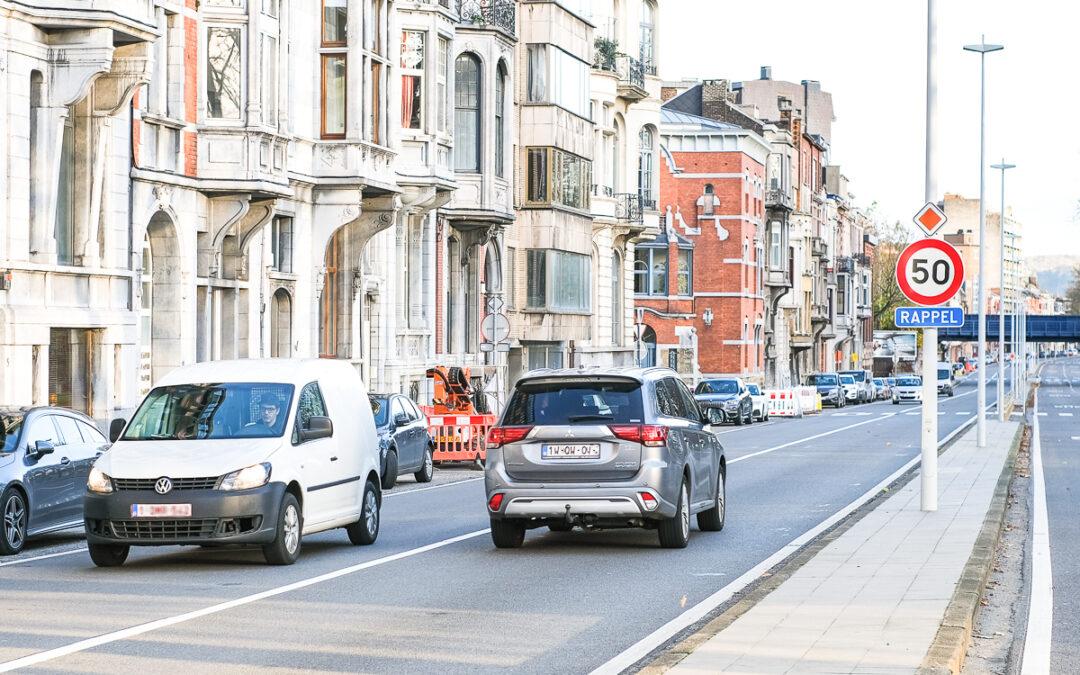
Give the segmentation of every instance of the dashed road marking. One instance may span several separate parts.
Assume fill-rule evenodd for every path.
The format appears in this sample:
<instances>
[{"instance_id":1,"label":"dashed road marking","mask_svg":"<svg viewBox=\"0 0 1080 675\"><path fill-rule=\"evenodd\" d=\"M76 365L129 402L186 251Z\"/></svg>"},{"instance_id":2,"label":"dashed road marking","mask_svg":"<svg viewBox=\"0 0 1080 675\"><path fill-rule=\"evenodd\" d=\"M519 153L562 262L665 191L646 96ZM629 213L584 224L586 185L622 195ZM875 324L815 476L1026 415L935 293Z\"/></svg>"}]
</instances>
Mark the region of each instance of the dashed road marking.
<instances>
[{"instance_id":1,"label":"dashed road marking","mask_svg":"<svg viewBox=\"0 0 1080 675\"><path fill-rule=\"evenodd\" d=\"M1057 414L1061 417L1073 417L1073 413L1069 412L1062 412Z\"/></svg>"}]
</instances>

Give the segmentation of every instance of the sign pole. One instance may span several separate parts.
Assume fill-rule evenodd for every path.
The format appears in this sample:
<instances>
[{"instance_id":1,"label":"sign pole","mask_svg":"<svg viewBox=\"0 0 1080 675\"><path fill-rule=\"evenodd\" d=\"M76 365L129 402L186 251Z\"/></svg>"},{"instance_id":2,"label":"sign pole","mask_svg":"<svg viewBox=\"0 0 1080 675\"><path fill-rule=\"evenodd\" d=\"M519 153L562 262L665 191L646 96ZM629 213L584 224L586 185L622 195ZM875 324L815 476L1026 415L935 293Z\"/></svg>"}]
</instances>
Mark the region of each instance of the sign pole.
<instances>
[{"instance_id":1,"label":"sign pole","mask_svg":"<svg viewBox=\"0 0 1080 675\"><path fill-rule=\"evenodd\" d=\"M921 440L921 510L929 512L936 511L938 499L938 460L937 443L938 429L936 371L936 359L938 332L936 328L927 328L923 334L923 374ZM924 198L926 202L933 202L936 197L936 177L934 161L936 134L936 74L934 57L936 49L936 23L935 0L927 0L926 110L925 135L925 171Z\"/></svg>"}]
</instances>

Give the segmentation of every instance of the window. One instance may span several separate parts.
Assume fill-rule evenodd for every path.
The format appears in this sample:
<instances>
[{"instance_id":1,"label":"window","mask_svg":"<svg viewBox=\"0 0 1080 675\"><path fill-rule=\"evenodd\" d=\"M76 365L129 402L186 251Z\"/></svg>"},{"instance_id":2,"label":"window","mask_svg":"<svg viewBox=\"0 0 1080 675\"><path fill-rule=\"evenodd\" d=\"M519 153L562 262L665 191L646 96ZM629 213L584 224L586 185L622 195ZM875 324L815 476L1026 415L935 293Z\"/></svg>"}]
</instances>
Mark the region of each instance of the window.
<instances>
[{"instance_id":1,"label":"window","mask_svg":"<svg viewBox=\"0 0 1080 675\"><path fill-rule=\"evenodd\" d=\"M380 144L383 137L381 126L382 122L381 110L385 103L381 98L382 84L382 63L371 59L370 66L370 82L371 102L369 106L369 114L367 127L365 131L365 138L373 143Z\"/></svg>"},{"instance_id":2,"label":"window","mask_svg":"<svg viewBox=\"0 0 1080 675\"><path fill-rule=\"evenodd\" d=\"M526 189L526 205L543 205L554 204L588 211L590 204L591 162L575 155L553 148L528 148L527 153L527 165L528 179Z\"/></svg>"},{"instance_id":3,"label":"window","mask_svg":"<svg viewBox=\"0 0 1080 675\"><path fill-rule=\"evenodd\" d=\"M505 127L504 123L505 105L505 86L506 74L504 66L500 63L496 77L495 88L494 114L495 124L495 167L496 177L505 178Z\"/></svg>"},{"instance_id":4,"label":"window","mask_svg":"<svg viewBox=\"0 0 1080 675\"><path fill-rule=\"evenodd\" d=\"M279 8L279 0L263 0L263 12L269 15L274 17L278 16Z\"/></svg>"},{"instance_id":5,"label":"window","mask_svg":"<svg viewBox=\"0 0 1080 675\"><path fill-rule=\"evenodd\" d=\"M401 128L414 129L422 129L422 112L424 107L423 94L423 75L425 64L425 33L418 31L402 31L401 57L402 79L402 99L401 103L402 115Z\"/></svg>"},{"instance_id":6,"label":"window","mask_svg":"<svg viewBox=\"0 0 1080 675\"><path fill-rule=\"evenodd\" d=\"M516 297L516 256L517 252L516 248L508 247L506 253L506 268L507 272L505 294L506 305L508 309L512 310L516 308L517 304Z\"/></svg>"},{"instance_id":7,"label":"window","mask_svg":"<svg viewBox=\"0 0 1080 675\"><path fill-rule=\"evenodd\" d=\"M322 59L322 123L321 134L323 138L344 138L346 123L346 54L323 54Z\"/></svg>"},{"instance_id":8,"label":"window","mask_svg":"<svg viewBox=\"0 0 1080 675\"><path fill-rule=\"evenodd\" d=\"M711 184L705 184L702 206L702 215L710 216L714 214L714 186Z\"/></svg>"},{"instance_id":9,"label":"window","mask_svg":"<svg viewBox=\"0 0 1080 675\"><path fill-rule=\"evenodd\" d=\"M687 418L689 414L685 402L682 397L679 390L677 381L672 378L666 378L656 383L657 404L660 414L671 417Z\"/></svg>"},{"instance_id":10,"label":"window","mask_svg":"<svg viewBox=\"0 0 1080 675\"><path fill-rule=\"evenodd\" d=\"M671 379L683 404L683 407L686 412L685 418L695 422L702 420L702 416L701 412L696 401L684 382L676 379Z\"/></svg>"},{"instance_id":11,"label":"window","mask_svg":"<svg viewBox=\"0 0 1080 675\"><path fill-rule=\"evenodd\" d=\"M322 32L321 41L323 47L336 46L345 46L347 41L347 0L323 0L322 23Z\"/></svg>"},{"instance_id":12,"label":"window","mask_svg":"<svg viewBox=\"0 0 1080 675\"><path fill-rule=\"evenodd\" d=\"M550 368L557 369L563 367L563 349L559 343L526 343L526 347L528 354L528 369L533 370L541 368Z\"/></svg>"},{"instance_id":13,"label":"window","mask_svg":"<svg viewBox=\"0 0 1080 675\"><path fill-rule=\"evenodd\" d=\"M588 118L591 104L590 93L590 64L580 60L555 46L546 44L529 44L527 48L528 69L527 74L527 101L531 103L548 103L557 105L583 118Z\"/></svg>"},{"instance_id":14,"label":"window","mask_svg":"<svg viewBox=\"0 0 1080 675\"><path fill-rule=\"evenodd\" d=\"M508 405L503 423L509 425L569 425L577 424L588 425L600 423L628 424L639 423L644 419L642 403L641 385L637 382L620 380L582 383L546 382L526 382L516 387ZM548 353L544 349L547 345L529 345L530 355L537 353L539 357L530 359L530 367L549 367Z\"/></svg>"},{"instance_id":15,"label":"window","mask_svg":"<svg viewBox=\"0 0 1080 675\"><path fill-rule=\"evenodd\" d=\"M769 229L770 237L769 260L769 267L773 270L782 270L784 261L782 254L782 224L778 221L771 221Z\"/></svg>"},{"instance_id":16,"label":"window","mask_svg":"<svg viewBox=\"0 0 1080 675\"><path fill-rule=\"evenodd\" d=\"M682 296L687 296L692 295L693 249L679 248L678 253L677 286L676 294Z\"/></svg>"},{"instance_id":17,"label":"window","mask_svg":"<svg viewBox=\"0 0 1080 675\"><path fill-rule=\"evenodd\" d=\"M649 0L645 0L642 4L642 18L640 40L640 58L648 74L655 75L657 71L655 60L655 19L656 9L654 4Z\"/></svg>"},{"instance_id":18,"label":"window","mask_svg":"<svg viewBox=\"0 0 1080 675\"><path fill-rule=\"evenodd\" d=\"M50 415L41 415L32 423L27 433L26 437L31 445L39 441L47 441L53 444L54 446L59 444L59 435L53 422L54 416Z\"/></svg>"},{"instance_id":19,"label":"window","mask_svg":"<svg viewBox=\"0 0 1080 675\"><path fill-rule=\"evenodd\" d=\"M654 153L653 149L654 139L652 131L649 127L643 127L639 135L640 148L639 153L639 191L642 208L651 209L656 208L654 185Z\"/></svg>"},{"instance_id":20,"label":"window","mask_svg":"<svg viewBox=\"0 0 1080 675\"><path fill-rule=\"evenodd\" d=\"M527 307L531 309L545 309L570 312L589 311L591 307L591 261L588 256L557 250L528 250L527 255Z\"/></svg>"},{"instance_id":21,"label":"window","mask_svg":"<svg viewBox=\"0 0 1080 675\"><path fill-rule=\"evenodd\" d=\"M848 279L847 275L838 275L837 280L837 313L843 315L847 315Z\"/></svg>"},{"instance_id":22,"label":"window","mask_svg":"<svg viewBox=\"0 0 1080 675\"><path fill-rule=\"evenodd\" d=\"M480 63L477 56L470 54L463 54L457 57L455 64L455 169L459 171L476 172L480 171Z\"/></svg>"},{"instance_id":23,"label":"window","mask_svg":"<svg viewBox=\"0 0 1080 675\"><path fill-rule=\"evenodd\" d=\"M281 437L284 431L294 390L292 384L230 382L211 384L185 384L156 387L147 396L136 412L124 432L123 439L128 441L145 440L164 440L259 438Z\"/></svg>"},{"instance_id":24,"label":"window","mask_svg":"<svg viewBox=\"0 0 1080 675\"><path fill-rule=\"evenodd\" d=\"M292 219L285 217L275 217L272 223L271 231L272 237L272 269L279 272L292 273L292 254L293 244Z\"/></svg>"},{"instance_id":25,"label":"window","mask_svg":"<svg viewBox=\"0 0 1080 675\"><path fill-rule=\"evenodd\" d=\"M94 444L104 444L108 442L104 435L96 428L82 421L77 421L78 426L84 442Z\"/></svg>"},{"instance_id":26,"label":"window","mask_svg":"<svg viewBox=\"0 0 1080 675\"><path fill-rule=\"evenodd\" d=\"M207 32L207 63L206 86L207 114L209 118L225 120L239 120L241 111L241 64L242 52L241 29L226 27L208 27Z\"/></svg>"},{"instance_id":27,"label":"window","mask_svg":"<svg viewBox=\"0 0 1080 675\"><path fill-rule=\"evenodd\" d=\"M653 295L666 296L668 292L667 276L668 272L668 252L666 248L639 246L635 251L635 294L642 295Z\"/></svg>"},{"instance_id":28,"label":"window","mask_svg":"<svg viewBox=\"0 0 1080 675\"><path fill-rule=\"evenodd\" d=\"M277 69L278 51L278 43L277 38L264 34L262 41L262 66L263 118L266 126L277 127L278 79Z\"/></svg>"},{"instance_id":29,"label":"window","mask_svg":"<svg viewBox=\"0 0 1080 675\"><path fill-rule=\"evenodd\" d=\"M75 177L74 108L70 107L64 121L60 160L60 177L58 186L54 234L57 250L57 263L63 265L74 265L74 183Z\"/></svg>"},{"instance_id":30,"label":"window","mask_svg":"<svg viewBox=\"0 0 1080 675\"><path fill-rule=\"evenodd\" d=\"M313 382L304 386L299 396L297 408L296 423L293 429L292 438L293 445L299 443L298 429L307 428L309 421L312 417L327 417L323 396L317 383Z\"/></svg>"},{"instance_id":31,"label":"window","mask_svg":"<svg viewBox=\"0 0 1080 675\"><path fill-rule=\"evenodd\" d=\"M447 130L447 89L449 77L449 65L450 43L449 39L439 36L438 43L437 66L436 70L437 92L437 131L445 133Z\"/></svg>"},{"instance_id":32,"label":"window","mask_svg":"<svg viewBox=\"0 0 1080 675\"><path fill-rule=\"evenodd\" d=\"M65 415L55 415L54 419L58 426L63 439L63 445L81 444L83 441L76 420Z\"/></svg>"},{"instance_id":33,"label":"window","mask_svg":"<svg viewBox=\"0 0 1080 675\"><path fill-rule=\"evenodd\" d=\"M393 397L391 405L391 421L395 421L400 417L404 417L407 419L409 416L406 410L401 397Z\"/></svg>"},{"instance_id":34,"label":"window","mask_svg":"<svg viewBox=\"0 0 1080 675\"><path fill-rule=\"evenodd\" d=\"M624 300L622 291L623 273L622 256L617 252L612 254L611 266L611 319L612 345L621 346L622 342L622 328Z\"/></svg>"}]
</instances>

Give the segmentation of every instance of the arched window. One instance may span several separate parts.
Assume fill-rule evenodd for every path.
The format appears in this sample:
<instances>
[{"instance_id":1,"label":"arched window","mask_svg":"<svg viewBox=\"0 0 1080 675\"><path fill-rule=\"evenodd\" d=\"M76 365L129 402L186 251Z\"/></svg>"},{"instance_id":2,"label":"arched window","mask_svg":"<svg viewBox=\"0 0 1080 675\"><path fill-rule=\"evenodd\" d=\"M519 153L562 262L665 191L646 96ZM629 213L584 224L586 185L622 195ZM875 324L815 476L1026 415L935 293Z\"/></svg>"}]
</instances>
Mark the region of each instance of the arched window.
<instances>
[{"instance_id":1,"label":"arched window","mask_svg":"<svg viewBox=\"0 0 1080 675\"><path fill-rule=\"evenodd\" d=\"M654 135L650 127L642 127L639 137L639 154L638 183L642 209L655 209L654 172Z\"/></svg>"},{"instance_id":2,"label":"arched window","mask_svg":"<svg viewBox=\"0 0 1080 675\"><path fill-rule=\"evenodd\" d=\"M480 63L477 56L466 53L457 57L455 65L455 169L459 171L480 172Z\"/></svg>"},{"instance_id":3,"label":"arched window","mask_svg":"<svg viewBox=\"0 0 1080 675\"><path fill-rule=\"evenodd\" d=\"M622 257L618 251L614 251L611 260L611 300L612 314L611 318L612 342L613 346L622 346L622 326L623 318L622 314L624 305L622 289L623 277L623 268Z\"/></svg>"},{"instance_id":4,"label":"arched window","mask_svg":"<svg viewBox=\"0 0 1080 675\"><path fill-rule=\"evenodd\" d=\"M283 288L279 288L274 294L272 300L271 327L271 342L270 347L271 357L278 358L288 358L292 356L292 301L289 292Z\"/></svg>"},{"instance_id":5,"label":"arched window","mask_svg":"<svg viewBox=\"0 0 1080 675\"><path fill-rule=\"evenodd\" d=\"M615 132L612 140L613 146L612 152L611 181L611 186L614 193L620 193L622 185L623 158L624 156L623 146L624 140L624 127L621 116L616 113L614 121L614 128Z\"/></svg>"},{"instance_id":6,"label":"arched window","mask_svg":"<svg viewBox=\"0 0 1080 675\"><path fill-rule=\"evenodd\" d=\"M504 122L505 106L506 72L505 64L500 62L497 73L495 87L494 115L495 121L495 173L499 178L505 177L505 126Z\"/></svg>"},{"instance_id":7,"label":"arched window","mask_svg":"<svg viewBox=\"0 0 1080 675\"><path fill-rule=\"evenodd\" d=\"M656 8L652 0L644 0L642 4L642 15L640 39L640 56L647 74L653 75L657 74L655 59L655 26Z\"/></svg>"},{"instance_id":8,"label":"arched window","mask_svg":"<svg viewBox=\"0 0 1080 675\"><path fill-rule=\"evenodd\" d=\"M643 367L654 367L656 364L657 348L657 337L654 329L650 326L646 325L641 337L641 348L639 351L639 365Z\"/></svg>"}]
</instances>

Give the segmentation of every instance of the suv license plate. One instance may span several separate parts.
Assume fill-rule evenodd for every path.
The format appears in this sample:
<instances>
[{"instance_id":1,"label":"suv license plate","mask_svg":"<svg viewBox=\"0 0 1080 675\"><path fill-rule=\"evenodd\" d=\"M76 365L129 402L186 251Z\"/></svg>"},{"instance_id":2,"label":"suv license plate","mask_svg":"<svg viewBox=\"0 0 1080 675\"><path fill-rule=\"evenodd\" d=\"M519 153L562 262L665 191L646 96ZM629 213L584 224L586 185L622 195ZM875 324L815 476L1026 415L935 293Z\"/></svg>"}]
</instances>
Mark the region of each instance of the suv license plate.
<instances>
[{"instance_id":1,"label":"suv license plate","mask_svg":"<svg viewBox=\"0 0 1080 675\"><path fill-rule=\"evenodd\" d=\"M137 518L187 517L190 517L192 512L191 504L131 504L131 516Z\"/></svg>"},{"instance_id":2,"label":"suv license plate","mask_svg":"<svg viewBox=\"0 0 1080 675\"><path fill-rule=\"evenodd\" d=\"M600 459L600 444L554 444L552 445L543 445L541 451L541 457L545 459Z\"/></svg>"}]
</instances>

